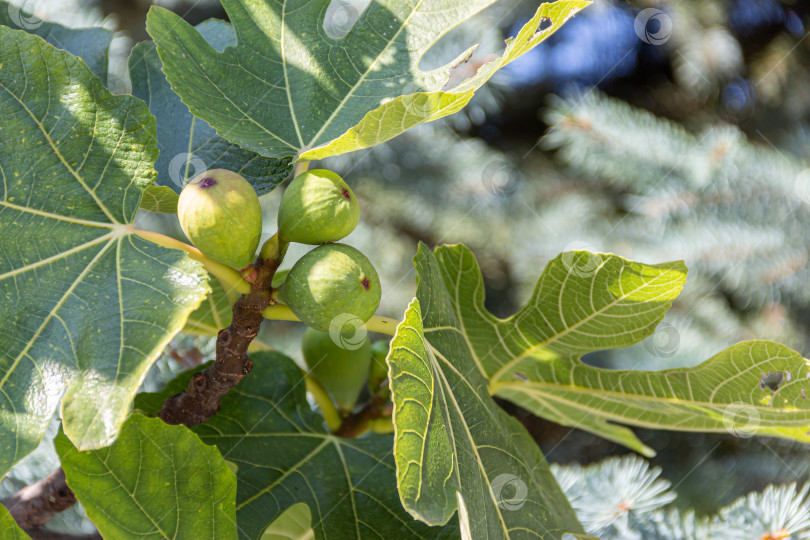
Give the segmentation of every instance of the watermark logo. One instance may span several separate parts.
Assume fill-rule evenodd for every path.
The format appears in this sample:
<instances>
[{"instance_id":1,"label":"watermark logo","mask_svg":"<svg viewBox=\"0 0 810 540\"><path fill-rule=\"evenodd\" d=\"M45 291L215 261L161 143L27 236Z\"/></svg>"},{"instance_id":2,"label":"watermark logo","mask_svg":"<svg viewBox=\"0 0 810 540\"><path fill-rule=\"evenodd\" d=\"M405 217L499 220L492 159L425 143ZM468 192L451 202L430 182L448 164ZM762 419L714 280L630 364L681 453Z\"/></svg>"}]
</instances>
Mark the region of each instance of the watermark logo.
<instances>
[{"instance_id":1,"label":"watermark logo","mask_svg":"<svg viewBox=\"0 0 810 540\"><path fill-rule=\"evenodd\" d=\"M29 30L33 30L38 28L42 25L47 14L46 11L47 6L43 0L25 0L20 6L8 5L8 13L12 23L22 29Z\"/></svg>"},{"instance_id":2,"label":"watermark logo","mask_svg":"<svg viewBox=\"0 0 810 540\"><path fill-rule=\"evenodd\" d=\"M367 335L367 331L363 320L353 314L347 313L343 313L333 318L330 323L329 328L330 339L339 347L346 350L357 350L364 344Z\"/></svg>"},{"instance_id":3,"label":"watermark logo","mask_svg":"<svg viewBox=\"0 0 810 540\"><path fill-rule=\"evenodd\" d=\"M724 427L728 433L741 438L750 438L754 436L760 424L760 416L758 410L753 406L740 402L727 405L723 410L723 414L722 419Z\"/></svg>"},{"instance_id":4,"label":"watermark logo","mask_svg":"<svg viewBox=\"0 0 810 540\"><path fill-rule=\"evenodd\" d=\"M587 278L592 277L595 275L603 261L602 257L592 245L579 241L575 241L570 243L565 247L562 256L562 262L568 272L580 277Z\"/></svg>"},{"instance_id":5,"label":"watermark logo","mask_svg":"<svg viewBox=\"0 0 810 540\"><path fill-rule=\"evenodd\" d=\"M522 174L508 161L499 159L490 162L484 167L481 178L484 186L489 193L495 196L506 197L516 191L522 179Z\"/></svg>"},{"instance_id":6,"label":"watermark logo","mask_svg":"<svg viewBox=\"0 0 810 540\"><path fill-rule=\"evenodd\" d=\"M648 8L641 11L636 17L634 21L634 26L635 32L640 39L646 43L657 46L665 44L670 39L673 28L672 18L663 11L653 8Z\"/></svg>"},{"instance_id":7,"label":"watermark logo","mask_svg":"<svg viewBox=\"0 0 810 540\"><path fill-rule=\"evenodd\" d=\"M426 118L431 116L438 107L438 100L440 99L438 94L431 94L426 90L416 81L412 81L404 87L401 93L402 97L402 102L406 110L407 114L413 115L419 118Z\"/></svg>"},{"instance_id":8,"label":"watermark logo","mask_svg":"<svg viewBox=\"0 0 810 540\"><path fill-rule=\"evenodd\" d=\"M670 358L677 352L680 341L680 335L678 330L670 324L663 323L658 326L653 334L647 338L643 340L644 347L653 355L662 358Z\"/></svg>"},{"instance_id":9,"label":"watermark logo","mask_svg":"<svg viewBox=\"0 0 810 540\"><path fill-rule=\"evenodd\" d=\"M518 510L524 506L528 496L528 489L526 483L518 477L511 474L505 473L497 476L492 482L491 486L494 497L499 508L511 511Z\"/></svg>"},{"instance_id":10,"label":"watermark logo","mask_svg":"<svg viewBox=\"0 0 810 540\"><path fill-rule=\"evenodd\" d=\"M178 154L171 159L168 168L169 175L172 182L177 186L181 188L185 187L188 181L193 178L198 174L207 170L207 166L203 160L192 153L184 153Z\"/></svg>"},{"instance_id":11,"label":"watermark logo","mask_svg":"<svg viewBox=\"0 0 810 540\"><path fill-rule=\"evenodd\" d=\"M349 2L344 0L337 2L332 2L327 10L324 22L324 30L329 37L333 39L341 39L349 33L359 18L360 14L354 6Z\"/></svg>"}]
</instances>

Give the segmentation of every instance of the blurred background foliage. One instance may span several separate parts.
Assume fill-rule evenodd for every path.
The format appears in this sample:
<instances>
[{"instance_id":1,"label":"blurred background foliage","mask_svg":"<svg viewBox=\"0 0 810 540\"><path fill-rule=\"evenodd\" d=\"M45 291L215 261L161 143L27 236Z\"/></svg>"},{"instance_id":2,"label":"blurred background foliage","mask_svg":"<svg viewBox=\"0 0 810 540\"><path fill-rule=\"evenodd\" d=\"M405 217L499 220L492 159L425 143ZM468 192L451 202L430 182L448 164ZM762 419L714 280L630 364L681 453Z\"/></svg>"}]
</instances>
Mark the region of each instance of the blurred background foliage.
<instances>
[{"instance_id":1,"label":"blurred background foliage","mask_svg":"<svg viewBox=\"0 0 810 540\"><path fill-rule=\"evenodd\" d=\"M686 0L625 2L597 0L550 39L501 71L460 114L413 130L385 144L316 164L339 171L362 200L361 226L346 240L368 254L380 273L384 288L382 313L398 318L415 290L411 260L417 244L465 243L477 254L485 278L488 308L501 317L515 312L530 293L544 265L562 250L579 249L613 252L648 264L683 258L691 269L685 290L655 334L636 347L594 355L585 361L608 368L657 369L695 365L739 340L770 339L784 342L807 356L810 351L810 43L810 3L799 0ZM749 491L807 479L810 466L801 445L771 439L638 430L645 443L660 452L651 462L677 485L676 509L694 508L698 516L713 514ZM177 11L192 23L226 15L216 0L11 0L40 11L43 18L73 27L101 25L118 32L111 51L112 90L127 93L126 57L135 42L146 39L144 16L152 3ZM481 43L470 61L460 66L448 86L474 73L536 9L536 0L502 0L443 38L422 61L423 70L443 64L474 43ZM531 431L551 462L583 465L629 451L585 433L550 424L503 402ZM182 337L158 363L146 384L154 385L212 353L208 339ZM263 340L297 357L301 325L269 322ZM369 0L334 0L329 16L343 25L362 11ZM272 235L278 191L264 197L267 235ZM29 471L23 464L3 484L8 491ZM292 251L287 266L304 251Z\"/></svg>"}]
</instances>

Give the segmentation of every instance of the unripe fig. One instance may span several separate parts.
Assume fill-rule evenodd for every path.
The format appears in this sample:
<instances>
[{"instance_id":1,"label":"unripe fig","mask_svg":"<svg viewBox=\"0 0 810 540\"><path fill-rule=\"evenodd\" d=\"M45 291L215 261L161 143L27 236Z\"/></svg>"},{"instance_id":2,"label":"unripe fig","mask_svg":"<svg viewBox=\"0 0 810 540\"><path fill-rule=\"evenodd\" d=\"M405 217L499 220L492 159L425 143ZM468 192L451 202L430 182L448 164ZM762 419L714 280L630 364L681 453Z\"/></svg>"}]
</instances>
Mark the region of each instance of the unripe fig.
<instances>
[{"instance_id":1,"label":"unripe fig","mask_svg":"<svg viewBox=\"0 0 810 540\"><path fill-rule=\"evenodd\" d=\"M390 391L387 385L382 386L388 377L388 368L386 362L386 357L389 351L389 343L386 341L377 341L372 344L371 349L372 359L369 370L369 375L368 384L371 394L387 398L390 396Z\"/></svg>"},{"instance_id":2,"label":"unripe fig","mask_svg":"<svg viewBox=\"0 0 810 540\"><path fill-rule=\"evenodd\" d=\"M381 299L381 289L377 273L370 261L355 248L341 244L326 244L313 249L295 263L286 278L280 290L279 299L289 307L295 315L312 328L322 331L343 332L346 324L358 326L370 319L378 307Z\"/></svg>"},{"instance_id":3,"label":"unripe fig","mask_svg":"<svg viewBox=\"0 0 810 540\"><path fill-rule=\"evenodd\" d=\"M359 206L356 197L341 177L332 171L318 169L305 172L294 178L283 194L278 215L279 235L289 241L313 245L337 241L352 232L359 222Z\"/></svg>"},{"instance_id":4,"label":"unripe fig","mask_svg":"<svg viewBox=\"0 0 810 540\"><path fill-rule=\"evenodd\" d=\"M371 361L371 347L366 336L363 336L359 343L353 340L354 333L334 334L317 331L309 328L305 331L302 341L302 350L304 359L310 374L335 400L339 408L345 411L351 410L366 382Z\"/></svg>"},{"instance_id":5,"label":"unripe fig","mask_svg":"<svg viewBox=\"0 0 810 540\"><path fill-rule=\"evenodd\" d=\"M222 169L214 169L202 173L196 176L185 186L180 195L178 203L178 216L182 229L194 246L210 259L237 269L242 269L253 261L262 231L262 216L258 197L252 185L236 173Z\"/></svg>"}]
</instances>

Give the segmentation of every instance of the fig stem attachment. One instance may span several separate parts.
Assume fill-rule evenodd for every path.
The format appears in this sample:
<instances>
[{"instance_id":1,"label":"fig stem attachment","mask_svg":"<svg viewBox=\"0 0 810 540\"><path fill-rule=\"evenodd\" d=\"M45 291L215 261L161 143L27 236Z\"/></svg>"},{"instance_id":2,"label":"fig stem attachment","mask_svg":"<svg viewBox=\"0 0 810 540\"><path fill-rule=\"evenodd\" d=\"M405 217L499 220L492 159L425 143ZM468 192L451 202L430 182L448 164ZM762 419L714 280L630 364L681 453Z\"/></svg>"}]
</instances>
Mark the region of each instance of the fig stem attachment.
<instances>
[{"instance_id":1,"label":"fig stem attachment","mask_svg":"<svg viewBox=\"0 0 810 540\"><path fill-rule=\"evenodd\" d=\"M280 265L286 253L289 243L286 239L280 237L277 232L264 243L260 251L260 257L263 261L272 260L277 262L276 266Z\"/></svg>"},{"instance_id":2,"label":"fig stem attachment","mask_svg":"<svg viewBox=\"0 0 810 540\"><path fill-rule=\"evenodd\" d=\"M292 176L296 177L303 173L307 171L309 167L309 161L299 161L295 164L294 171L294 175Z\"/></svg>"},{"instance_id":3,"label":"fig stem attachment","mask_svg":"<svg viewBox=\"0 0 810 540\"><path fill-rule=\"evenodd\" d=\"M391 419L393 404L384 399L375 398L358 411L344 416L338 429L333 431L334 435L339 437L356 438L370 430L378 429L386 424L379 422L381 419L388 422L392 428Z\"/></svg>"},{"instance_id":4,"label":"fig stem attachment","mask_svg":"<svg viewBox=\"0 0 810 540\"><path fill-rule=\"evenodd\" d=\"M305 374L305 381L306 389L313 397L324 418L326 424L331 433L340 428L342 421L334 403L324 388L313 378Z\"/></svg>"},{"instance_id":5,"label":"fig stem attachment","mask_svg":"<svg viewBox=\"0 0 810 540\"><path fill-rule=\"evenodd\" d=\"M392 336L395 335L396 327L400 322L391 318L375 315L364 324L367 331L380 333ZM261 313L264 318L273 320L296 321L301 320L291 311L289 307L283 304L274 304L264 309Z\"/></svg>"},{"instance_id":6,"label":"fig stem attachment","mask_svg":"<svg viewBox=\"0 0 810 540\"><path fill-rule=\"evenodd\" d=\"M171 249L179 249L187 252L188 256L192 259L201 263L207 271L218 279L226 290L226 292L235 291L241 294L246 294L250 292L250 284L244 280L238 271L218 262L211 260L203 254L196 248L186 243L156 232L139 229L132 230L136 235L157 245Z\"/></svg>"}]
</instances>

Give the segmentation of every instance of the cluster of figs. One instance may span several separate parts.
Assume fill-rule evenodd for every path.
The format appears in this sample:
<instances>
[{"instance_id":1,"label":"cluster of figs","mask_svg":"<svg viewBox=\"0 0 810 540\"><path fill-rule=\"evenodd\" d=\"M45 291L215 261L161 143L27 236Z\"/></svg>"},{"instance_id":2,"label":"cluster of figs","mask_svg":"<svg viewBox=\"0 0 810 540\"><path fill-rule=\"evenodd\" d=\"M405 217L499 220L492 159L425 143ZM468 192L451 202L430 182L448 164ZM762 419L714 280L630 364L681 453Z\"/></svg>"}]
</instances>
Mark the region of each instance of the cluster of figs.
<instances>
[{"instance_id":1,"label":"cluster of figs","mask_svg":"<svg viewBox=\"0 0 810 540\"><path fill-rule=\"evenodd\" d=\"M353 247L336 242L352 232L359 222L359 205L355 194L338 174L328 170L320 169L303 172L293 179L282 196L278 214L278 244L285 246L292 242L317 246L298 260L287 273L278 272L272 286L278 289L278 299L308 326L302 342L303 353L311 375L331 396L342 411L351 410L367 381L373 392L386 377L384 360L388 343L381 342L372 347L367 338L348 347L343 344L352 339L335 333L334 321L351 320L354 324L350 330L353 337L357 324L367 322L375 313L380 303L381 289L377 272L366 256ZM254 263L262 231L262 213L258 197L252 185L236 172L216 168L197 175L182 190L178 203L178 216L182 229L194 246L210 259L243 272Z\"/></svg>"}]
</instances>

